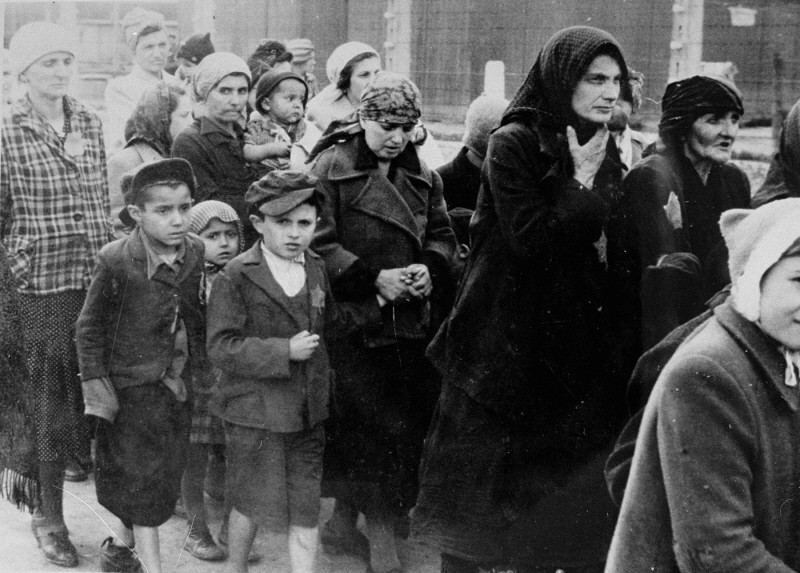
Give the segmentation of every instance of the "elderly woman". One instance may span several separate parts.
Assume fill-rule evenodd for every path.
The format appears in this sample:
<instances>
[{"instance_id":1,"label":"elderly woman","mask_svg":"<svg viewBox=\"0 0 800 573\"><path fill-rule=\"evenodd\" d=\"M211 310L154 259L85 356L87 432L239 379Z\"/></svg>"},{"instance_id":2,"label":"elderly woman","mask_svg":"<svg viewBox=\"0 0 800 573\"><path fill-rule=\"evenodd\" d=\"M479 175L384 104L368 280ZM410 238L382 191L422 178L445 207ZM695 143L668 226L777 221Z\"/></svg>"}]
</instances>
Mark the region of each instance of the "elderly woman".
<instances>
[{"instance_id":1,"label":"elderly woman","mask_svg":"<svg viewBox=\"0 0 800 573\"><path fill-rule=\"evenodd\" d=\"M334 394L335 412L324 457L323 495L332 496L365 514L372 572L385 573L401 569L394 541L394 523L412 507L416 491L416 474L422 444L435 397L434 385L424 353L428 334L431 294L449 277L449 266L455 250L455 238L447 220L440 177L419 160L414 145L407 145L420 115L419 91L412 82L398 74L381 74L363 92L358 110L359 126L321 154L312 169L326 198L312 248L324 258L336 297L355 300L378 296L390 303L384 308L383 329L377 333L362 332L344 341L329 342L332 365L339 379ZM338 512L324 528L322 542L345 546L353 539L355 520Z\"/></svg>"},{"instance_id":2,"label":"elderly woman","mask_svg":"<svg viewBox=\"0 0 800 573\"><path fill-rule=\"evenodd\" d=\"M800 570L797 540L800 535L796 469L800 463L798 396L798 357L800 353L800 330L796 319L800 306L800 226L800 199L790 198L773 202L753 210L734 209L723 214L719 225L730 255L728 263L732 284L731 296L678 349L662 371L645 409L630 475L605 571L616 573L662 571L690 573L713 571L739 572Z\"/></svg>"},{"instance_id":3,"label":"elderly woman","mask_svg":"<svg viewBox=\"0 0 800 573\"><path fill-rule=\"evenodd\" d=\"M443 376L441 394L426 442L420 473L420 490L412 520L412 535L442 552L442 572L477 572L480 568L519 571L600 571L613 527L613 510L603 482L602 464L621 421L625 375L613 370L611 346L615 338L609 315L614 310L607 263L608 221L617 200L622 173L617 149L606 127L628 71L617 40L603 30L575 26L556 33L546 43L489 142L480 195L471 226L472 248L452 312L428 348L428 356Z\"/></svg>"},{"instance_id":4,"label":"elderly woman","mask_svg":"<svg viewBox=\"0 0 800 573\"><path fill-rule=\"evenodd\" d=\"M132 226L133 220L120 221L118 216L125 205L121 184L123 174L143 163L169 157L173 139L192 123L191 102L185 89L176 85L168 85L163 83L146 90L126 125L125 132L126 146L108 160L108 169L111 213L114 223L115 233L118 237L125 227Z\"/></svg>"},{"instance_id":5,"label":"elderly woman","mask_svg":"<svg viewBox=\"0 0 800 573\"><path fill-rule=\"evenodd\" d=\"M109 154L115 153L125 145L124 130L126 123L145 91L162 81L168 84L180 85L181 81L163 70L169 54L169 45L165 21L162 14L140 8L134 8L125 14L122 24L125 40L133 56L133 67L128 74L114 78L108 82L105 92L105 103L108 116L106 130Z\"/></svg>"},{"instance_id":6,"label":"elderly woman","mask_svg":"<svg viewBox=\"0 0 800 573\"><path fill-rule=\"evenodd\" d=\"M244 112L250 87L251 76L247 64L240 58L232 53L216 52L205 57L195 69L193 88L196 100L202 104L202 115L196 117L193 123L175 138L172 147L172 156L186 159L191 163L197 180L196 202L212 199L219 200L232 206L242 221L248 221L244 196L251 183L257 180L262 173L258 168L259 164L248 163L244 158L243 149L244 135L240 122ZM257 239L258 235L249 223L245 223L245 242L248 247Z\"/></svg>"},{"instance_id":7,"label":"elderly woman","mask_svg":"<svg viewBox=\"0 0 800 573\"><path fill-rule=\"evenodd\" d=\"M746 175L729 161L743 111L742 97L738 89L725 78L695 76L668 84L662 102L662 114L659 126L660 145L658 151L636 164L626 177L623 187L624 200L614 226L622 235L620 257L611 263L627 278L623 283L629 309L623 313L630 317L634 336L638 332L642 351L649 349L677 326L704 311L704 301L729 282L725 265L725 251L717 221L724 210L750 205L750 186Z\"/></svg>"},{"instance_id":8,"label":"elderly woman","mask_svg":"<svg viewBox=\"0 0 800 573\"><path fill-rule=\"evenodd\" d=\"M75 567L79 556L69 538L62 507L64 472L67 462L88 459L89 438L83 417L83 404L74 340L74 325L84 301L98 250L111 238L107 224L108 192L101 121L92 111L66 94L75 69L76 42L70 32L57 24L34 21L21 27L9 42L17 77L27 93L3 118L0 178L0 238L7 250L19 297L30 402L33 406L26 419L35 426L35 456L21 456L22 465L3 469L4 494L21 507L26 506L34 512L32 527L46 560L61 566ZM27 443L20 439L16 445L24 447Z\"/></svg>"}]
</instances>

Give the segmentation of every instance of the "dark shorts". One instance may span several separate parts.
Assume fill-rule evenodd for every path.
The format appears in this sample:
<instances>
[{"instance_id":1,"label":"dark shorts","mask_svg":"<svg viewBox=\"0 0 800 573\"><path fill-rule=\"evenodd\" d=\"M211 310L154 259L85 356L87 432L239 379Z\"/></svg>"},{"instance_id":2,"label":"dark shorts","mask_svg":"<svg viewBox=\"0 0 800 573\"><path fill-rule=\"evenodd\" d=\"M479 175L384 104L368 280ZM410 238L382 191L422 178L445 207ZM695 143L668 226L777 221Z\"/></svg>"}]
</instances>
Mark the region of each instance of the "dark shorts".
<instances>
[{"instance_id":1,"label":"dark shorts","mask_svg":"<svg viewBox=\"0 0 800 573\"><path fill-rule=\"evenodd\" d=\"M226 480L226 497L235 509L258 524L274 531L285 531L288 525L304 527L317 527L320 510L320 486L322 474L322 462L325 439L324 425L320 424L309 430L292 433L277 433L264 430L225 423L227 467Z\"/></svg>"},{"instance_id":2,"label":"dark shorts","mask_svg":"<svg viewBox=\"0 0 800 573\"><path fill-rule=\"evenodd\" d=\"M185 467L188 447L191 410L187 402L178 402L173 393L161 381L117 390L120 410L114 422L99 421L96 437L96 486L98 502L129 526L133 524L148 527L157 527L166 522L172 515L180 490L181 478Z\"/></svg>"}]
</instances>

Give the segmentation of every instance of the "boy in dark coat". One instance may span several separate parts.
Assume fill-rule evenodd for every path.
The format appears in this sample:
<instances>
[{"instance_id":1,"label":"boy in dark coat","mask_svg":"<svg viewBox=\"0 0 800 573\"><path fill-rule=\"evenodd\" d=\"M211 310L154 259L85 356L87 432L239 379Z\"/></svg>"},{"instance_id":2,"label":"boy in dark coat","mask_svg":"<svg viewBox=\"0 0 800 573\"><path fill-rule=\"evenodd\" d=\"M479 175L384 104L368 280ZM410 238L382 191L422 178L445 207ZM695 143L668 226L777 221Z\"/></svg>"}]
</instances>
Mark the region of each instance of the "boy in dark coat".
<instances>
[{"instance_id":1,"label":"boy in dark coat","mask_svg":"<svg viewBox=\"0 0 800 573\"><path fill-rule=\"evenodd\" d=\"M183 159L169 159L141 165L133 174L126 197L127 211L138 224L132 234L107 245L101 250L86 301L76 325L76 338L86 413L101 418L97 427L96 484L98 501L120 520L120 525L103 544L101 564L103 571L139 571L139 560L131 548L137 540L140 558L149 573L161 573L158 527L171 517L179 492L189 440L190 414L188 382L194 362L204 357L204 324L199 305L200 280L203 267L203 243L197 238L189 237L190 211L196 184L191 165Z\"/></svg>"},{"instance_id":2,"label":"boy in dark coat","mask_svg":"<svg viewBox=\"0 0 800 573\"><path fill-rule=\"evenodd\" d=\"M230 262L215 280L208 307L208 349L210 358L223 373L219 390L212 402L212 411L225 421L228 461L226 498L230 500L229 542L232 571L247 571L247 559L258 525L281 530L289 526L289 554L293 572L312 572L316 553L323 451L325 439L324 422L328 417L331 373L323 333L335 322L361 329L373 322L377 329L381 326L379 306L383 301L376 297L359 305L335 306L322 259L308 249L315 230L322 195L315 189L316 177L294 171L273 171L251 186L245 198L253 226L262 237L253 247Z\"/></svg>"}]
</instances>

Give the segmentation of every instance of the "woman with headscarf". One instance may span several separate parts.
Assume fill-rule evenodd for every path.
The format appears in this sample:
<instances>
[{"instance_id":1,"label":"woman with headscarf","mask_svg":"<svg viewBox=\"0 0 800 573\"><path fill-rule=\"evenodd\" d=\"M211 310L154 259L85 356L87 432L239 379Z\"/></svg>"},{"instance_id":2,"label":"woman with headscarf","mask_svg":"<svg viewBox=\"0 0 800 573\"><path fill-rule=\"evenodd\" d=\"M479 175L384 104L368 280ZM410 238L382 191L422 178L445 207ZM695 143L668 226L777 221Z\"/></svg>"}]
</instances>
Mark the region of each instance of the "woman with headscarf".
<instances>
[{"instance_id":1,"label":"woman with headscarf","mask_svg":"<svg viewBox=\"0 0 800 573\"><path fill-rule=\"evenodd\" d=\"M124 228L132 226L133 221L129 219L123 222L118 218L125 204L121 186L122 176L140 164L169 157L173 139L192 122L191 111L192 103L185 89L176 85L168 85L163 83L146 90L125 126L125 147L109 159L108 168L110 205L115 234L119 237Z\"/></svg>"},{"instance_id":2,"label":"woman with headscarf","mask_svg":"<svg viewBox=\"0 0 800 573\"><path fill-rule=\"evenodd\" d=\"M428 356L443 376L442 390L426 441L420 472L420 491L412 518L412 536L440 550L443 573L477 573L479 568L518 571L600 571L613 527L613 510L603 482L602 464L622 419L625 373L614 371L611 351L615 336L609 324L613 293L607 269L608 220L617 200L623 171L617 149L606 128L628 71L618 43L610 34L596 28L572 26L550 37L489 141L478 202L471 226L472 246L453 309L428 348Z\"/></svg>"},{"instance_id":3,"label":"woman with headscarf","mask_svg":"<svg viewBox=\"0 0 800 573\"><path fill-rule=\"evenodd\" d=\"M634 356L650 348L676 327L704 311L704 302L729 282L724 246L717 222L722 212L728 209L750 206L750 185L746 175L729 161L744 107L740 91L729 81L720 77L696 76L670 83L664 93L659 131L660 141L657 151L636 164L624 180L622 204L613 226L620 239L620 248L609 259L620 279L621 297L627 301L621 314L630 318L628 335Z\"/></svg>"},{"instance_id":4,"label":"woman with headscarf","mask_svg":"<svg viewBox=\"0 0 800 573\"><path fill-rule=\"evenodd\" d=\"M245 224L245 245L250 246L259 236L248 222L244 196L251 183L257 180L264 173L258 168L260 164L246 162L243 152L244 133L240 122L244 112L250 88L250 71L246 63L234 54L226 52L216 52L205 57L196 67L193 82L194 93L202 111L192 124L174 138L171 156L187 159L192 166L197 179L196 202L212 199L219 200L232 206Z\"/></svg>"},{"instance_id":5,"label":"woman with headscarf","mask_svg":"<svg viewBox=\"0 0 800 573\"><path fill-rule=\"evenodd\" d=\"M792 107L783 124L780 140L779 149L772 160L762 187L754 194L751 205L755 208L774 200L792 197L800 197L800 99Z\"/></svg>"},{"instance_id":6,"label":"woman with headscarf","mask_svg":"<svg viewBox=\"0 0 800 573\"><path fill-rule=\"evenodd\" d=\"M326 196L312 248L325 259L335 296L349 301L378 297L389 302L383 309L383 328L376 332L361 332L342 341L329 341L329 354L338 379L334 392L334 409L324 459L323 496L336 498L366 515L370 570L379 573L401 571L395 543L395 524L414 504L419 456L435 398L436 384L424 355L430 319L430 296L449 279L450 264L457 245L448 221L439 176L418 159L415 146L407 145L420 115L419 91L411 81L397 74L387 73L379 75L361 94L358 128L321 153L311 172L319 178L318 187ZM322 531L322 542L353 540L355 520L336 512Z\"/></svg>"},{"instance_id":7,"label":"woman with headscarf","mask_svg":"<svg viewBox=\"0 0 800 573\"><path fill-rule=\"evenodd\" d=\"M108 225L108 191L104 145L99 116L67 94L76 66L77 45L72 34L62 26L46 22L31 22L21 27L9 42L17 79L26 91L3 118L0 169L0 239L4 244L19 295L23 348L27 370L27 383L21 408L26 416L3 418L3 425L21 423L19 427L2 429L1 436L14 439L12 464L2 469L2 494L19 507L33 511L32 529L47 560L59 566L75 567L79 556L69 537L63 510L64 471L68 463L89 460L89 436L83 414L83 399L74 340L74 326L85 299L97 252L111 238Z\"/></svg>"},{"instance_id":8,"label":"woman with headscarf","mask_svg":"<svg viewBox=\"0 0 800 573\"><path fill-rule=\"evenodd\" d=\"M800 198L777 200L754 210L735 209L724 212L719 223L729 254L728 266L732 284L731 295L677 350L660 374L645 409L631 469L607 563L607 573L639 573L649 571L695 573L712 571L741 572L787 572L800 570L797 539L800 535L800 507L797 494L797 468L800 463L798 369L800 350L800 331L796 318L800 309Z\"/></svg>"}]
</instances>

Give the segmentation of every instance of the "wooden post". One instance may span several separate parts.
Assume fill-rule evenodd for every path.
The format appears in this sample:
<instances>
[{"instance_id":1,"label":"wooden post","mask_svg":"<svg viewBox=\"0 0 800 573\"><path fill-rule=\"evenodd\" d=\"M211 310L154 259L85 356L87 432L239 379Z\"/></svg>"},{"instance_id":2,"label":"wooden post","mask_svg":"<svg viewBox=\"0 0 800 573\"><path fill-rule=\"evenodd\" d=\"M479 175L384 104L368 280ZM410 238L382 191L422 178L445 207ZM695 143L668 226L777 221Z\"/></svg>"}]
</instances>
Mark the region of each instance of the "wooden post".
<instances>
[{"instance_id":1,"label":"wooden post","mask_svg":"<svg viewBox=\"0 0 800 573\"><path fill-rule=\"evenodd\" d=\"M779 51L776 50L773 55L773 94L772 119L772 138L775 151L779 148L781 130L786 114L783 104L784 66L784 61Z\"/></svg>"},{"instance_id":2,"label":"wooden post","mask_svg":"<svg viewBox=\"0 0 800 573\"><path fill-rule=\"evenodd\" d=\"M702 58L703 27L704 17L704 0L675 0L673 7L673 26L670 47L671 52L669 66L668 81L673 81L697 74L700 70Z\"/></svg>"}]
</instances>

